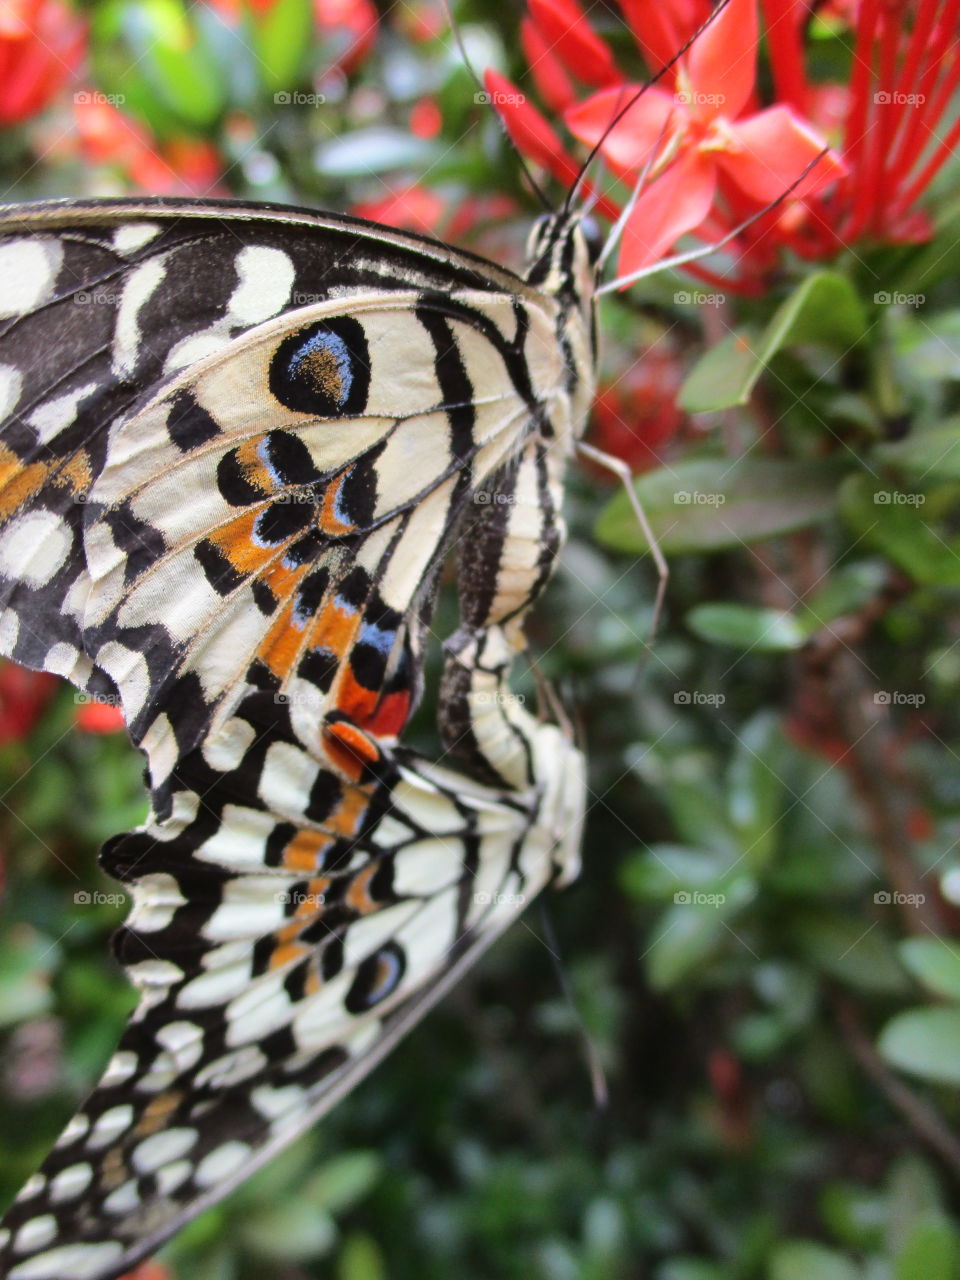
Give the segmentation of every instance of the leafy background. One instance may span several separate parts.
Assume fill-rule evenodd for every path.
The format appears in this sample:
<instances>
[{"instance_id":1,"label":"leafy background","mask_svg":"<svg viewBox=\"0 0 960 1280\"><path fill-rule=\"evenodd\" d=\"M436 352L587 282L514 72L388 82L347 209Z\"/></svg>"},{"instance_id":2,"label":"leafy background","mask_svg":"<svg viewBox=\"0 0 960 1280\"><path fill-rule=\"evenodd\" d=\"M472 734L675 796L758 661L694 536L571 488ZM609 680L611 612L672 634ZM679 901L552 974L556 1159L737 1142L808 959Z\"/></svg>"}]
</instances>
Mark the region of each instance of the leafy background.
<instances>
[{"instance_id":1,"label":"leafy background","mask_svg":"<svg viewBox=\"0 0 960 1280\"><path fill-rule=\"evenodd\" d=\"M751 298L712 292L670 273L603 302L602 386L590 438L628 460L672 573L654 650L648 651L656 578L628 503L599 471L579 467L570 482L570 548L531 629L533 650L576 714L590 753L590 796L582 881L523 918L460 988L326 1122L137 1271L140 1280L483 1278L711 1280L945 1280L960 1275L960 856L960 748L956 690L960 669L960 474L956 166L951 160L927 197L932 230L921 244L867 246L815 265L787 259ZM518 265L534 206L494 118L463 66L436 7L288 0L182 5L179 0L106 0L68 11L55 0L30 0L35 19L49 18L48 59L0 30L0 168L7 199L149 191L228 194L350 210L427 230ZM98 843L143 816L141 764L109 714L49 678L0 670L0 855L4 878L0 948L0 1193L12 1197L104 1064L132 1001L106 946L126 901L95 866ZM524 77L513 7L475 0L456 7L472 61ZM591 15L620 56L632 56L614 6ZM842 79L849 45L824 33L817 56ZM603 1065L608 1101L597 1101L587 1057Z\"/></svg>"}]
</instances>

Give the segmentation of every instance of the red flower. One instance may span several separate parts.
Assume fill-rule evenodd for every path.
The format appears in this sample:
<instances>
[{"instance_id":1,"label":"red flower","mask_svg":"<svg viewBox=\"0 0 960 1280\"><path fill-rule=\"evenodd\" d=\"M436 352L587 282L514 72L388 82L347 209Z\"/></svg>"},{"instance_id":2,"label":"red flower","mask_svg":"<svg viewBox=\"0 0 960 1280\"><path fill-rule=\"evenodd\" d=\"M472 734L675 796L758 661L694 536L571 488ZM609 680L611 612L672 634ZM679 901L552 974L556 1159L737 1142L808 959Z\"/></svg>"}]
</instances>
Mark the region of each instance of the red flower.
<instances>
[{"instance_id":1,"label":"red flower","mask_svg":"<svg viewBox=\"0 0 960 1280\"><path fill-rule=\"evenodd\" d=\"M615 383L600 387L595 401L590 442L598 448L623 460L635 474L660 465L663 446L675 437L687 420L676 402L684 374L682 367L665 341L661 340L645 350L639 359ZM610 471L596 467L596 472L609 480L615 480Z\"/></svg>"},{"instance_id":2,"label":"red flower","mask_svg":"<svg viewBox=\"0 0 960 1280\"><path fill-rule=\"evenodd\" d=\"M86 26L61 0L5 0L0 13L0 125L22 121L38 113L71 77L86 48Z\"/></svg>"},{"instance_id":3,"label":"red flower","mask_svg":"<svg viewBox=\"0 0 960 1280\"><path fill-rule=\"evenodd\" d=\"M716 239L782 196L824 149L823 140L796 110L782 103L758 109L755 88L759 39L756 0L731 0L681 57L663 83L649 86L612 128L610 124L641 88L622 79L606 46L590 29L574 0L529 0L532 29L524 40L528 55L543 60L544 48L554 61L540 64L533 76L553 105L567 99L570 76L600 88L582 101L566 106L564 120L571 133L590 148L597 143L612 173L632 186L646 169L646 183L625 226L618 274L625 275L657 262L682 235L691 232ZM547 121L504 79L490 72L487 85L519 149L569 186L580 169ZM707 14L700 0L662 4L637 3L622 4L635 40L653 69L664 66ZM844 169L838 157L829 152L796 189L795 199L834 183ZM598 209L610 216L610 202L599 202Z\"/></svg>"},{"instance_id":4,"label":"red flower","mask_svg":"<svg viewBox=\"0 0 960 1280\"><path fill-rule=\"evenodd\" d=\"M314 13L316 22L324 35L333 41L336 51L335 64L346 73L354 70L368 54L376 39L378 28L378 12L371 0L314 0Z\"/></svg>"},{"instance_id":5,"label":"red flower","mask_svg":"<svg viewBox=\"0 0 960 1280\"><path fill-rule=\"evenodd\" d=\"M792 247L809 256L824 256L863 238L894 243L923 241L932 235L932 224L917 204L960 141L960 119L947 126L960 80L960 55L956 27L958 12L957 0L862 0L854 14L848 4L838 13L856 28L849 86L819 86L807 78L802 34L808 13L804 0L762 0L767 22L771 68L779 97L808 111L841 138L847 172L832 191L806 201L803 207L785 212L784 223Z\"/></svg>"},{"instance_id":6,"label":"red flower","mask_svg":"<svg viewBox=\"0 0 960 1280\"><path fill-rule=\"evenodd\" d=\"M161 144L153 139L146 128L128 117L100 95L86 95L85 100L77 102L73 109L82 152L88 163L116 166L135 186L155 194L187 194L200 195L221 194L216 185L222 171L222 163L216 150L210 142L184 138Z\"/></svg>"},{"instance_id":7,"label":"red flower","mask_svg":"<svg viewBox=\"0 0 960 1280\"><path fill-rule=\"evenodd\" d=\"M508 196L500 195L466 197L454 206L439 193L420 184L414 183L379 200L364 201L354 205L353 212L359 216L391 226L455 243L475 239L476 233L490 225L498 226L515 211L515 204Z\"/></svg>"},{"instance_id":8,"label":"red flower","mask_svg":"<svg viewBox=\"0 0 960 1280\"><path fill-rule=\"evenodd\" d=\"M3 661L0 665L0 745L22 741L29 733L56 692L59 680L49 673L30 671L11 662Z\"/></svg>"},{"instance_id":9,"label":"red flower","mask_svg":"<svg viewBox=\"0 0 960 1280\"><path fill-rule=\"evenodd\" d=\"M117 706L101 700L95 699L81 702L74 715L75 724L81 731L97 734L107 734L125 729L125 723L121 709Z\"/></svg>"}]
</instances>

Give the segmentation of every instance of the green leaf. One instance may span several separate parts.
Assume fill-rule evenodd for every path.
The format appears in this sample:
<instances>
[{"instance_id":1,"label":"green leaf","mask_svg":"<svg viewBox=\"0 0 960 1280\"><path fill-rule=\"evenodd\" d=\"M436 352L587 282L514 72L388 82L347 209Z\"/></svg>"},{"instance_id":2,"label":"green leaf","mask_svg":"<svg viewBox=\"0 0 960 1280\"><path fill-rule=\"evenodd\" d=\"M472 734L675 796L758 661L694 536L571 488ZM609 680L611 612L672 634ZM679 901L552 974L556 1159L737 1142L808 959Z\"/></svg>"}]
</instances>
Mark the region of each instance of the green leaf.
<instances>
[{"instance_id":1,"label":"green leaf","mask_svg":"<svg viewBox=\"0 0 960 1280\"><path fill-rule=\"evenodd\" d=\"M655 990L664 991L676 985L715 952L726 932L719 913L715 908L675 905L662 916L656 933L643 959L648 980Z\"/></svg>"},{"instance_id":2,"label":"green leaf","mask_svg":"<svg viewBox=\"0 0 960 1280\"><path fill-rule=\"evenodd\" d=\"M332 1218L312 1205L290 1197L286 1202L250 1212L237 1223L237 1230L243 1246L266 1258L294 1262L320 1257L328 1254L336 1239L337 1229Z\"/></svg>"},{"instance_id":3,"label":"green leaf","mask_svg":"<svg viewBox=\"0 0 960 1280\"><path fill-rule=\"evenodd\" d=\"M911 938L899 943L900 956L907 970L930 990L936 994L960 1001L960 946L949 939L931 938Z\"/></svg>"},{"instance_id":4,"label":"green leaf","mask_svg":"<svg viewBox=\"0 0 960 1280\"><path fill-rule=\"evenodd\" d=\"M337 1214L349 1208L368 1193L380 1175L382 1167L380 1157L374 1152L358 1150L344 1153L326 1162L322 1168L310 1178L306 1185L298 1195L305 1201L317 1208L332 1214Z\"/></svg>"},{"instance_id":5,"label":"green leaf","mask_svg":"<svg viewBox=\"0 0 960 1280\"><path fill-rule=\"evenodd\" d=\"M746 404L759 378L777 352L792 344L811 343L844 352L859 342L866 331L866 316L859 298L846 277L824 270L806 278L780 306L761 335L754 337L747 331L731 335L705 355L692 370L680 392L679 403L688 413L715 410Z\"/></svg>"},{"instance_id":6,"label":"green leaf","mask_svg":"<svg viewBox=\"0 0 960 1280\"><path fill-rule=\"evenodd\" d=\"M878 459L923 480L930 477L936 480L960 480L960 418L953 418L930 430L913 432L902 441L880 445L873 452Z\"/></svg>"},{"instance_id":7,"label":"green leaf","mask_svg":"<svg viewBox=\"0 0 960 1280\"><path fill-rule=\"evenodd\" d=\"M823 588L798 608L796 616L808 633L812 633L840 617L857 612L872 600L885 585L888 574L887 566L881 561L874 559L847 564L835 569L830 575Z\"/></svg>"},{"instance_id":8,"label":"green leaf","mask_svg":"<svg viewBox=\"0 0 960 1280\"><path fill-rule=\"evenodd\" d=\"M893 1017L882 1030L878 1044L880 1052L889 1063L899 1069L932 1081L956 1085L960 1083L960 1008L921 1007L908 1010Z\"/></svg>"},{"instance_id":9,"label":"green leaf","mask_svg":"<svg viewBox=\"0 0 960 1280\"><path fill-rule=\"evenodd\" d=\"M634 481L635 490L661 549L667 554L716 551L769 538L826 519L836 508L838 485L844 469L826 460L813 462L747 457L734 460L712 459L692 460L649 472ZM616 494L599 515L595 528L598 540L615 549L642 556L650 550L625 492Z\"/></svg>"},{"instance_id":10,"label":"green leaf","mask_svg":"<svg viewBox=\"0 0 960 1280\"><path fill-rule=\"evenodd\" d=\"M625 890L635 898L646 901L663 901L671 898L679 890L691 888L708 891L719 884L726 870L726 862L721 863L716 855L673 845L657 844L636 855L626 863L619 878Z\"/></svg>"},{"instance_id":11,"label":"green leaf","mask_svg":"<svg viewBox=\"0 0 960 1280\"><path fill-rule=\"evenodd\" d=\"M697 606L688 613L685 620L690 629L702 639L745 650L780 652L793 650L802 646L807 638L805 630L793 616L776 610L734 603L710 603Z\"/></svg>"},{"instance_id":12,"label":"green leaf","mask_svg":"<svg viewBox=\"0 0 960 1280\"><path fill-rule=\"evenodd\" d=\"M955 485L944 485L924 493L912 493L899 489L882 479L862 474L848 477L840 490L840 509L851 528L867 544L878 548L920 584L948 586L960 585L960 538L948 527L956 511L960 489Z\"/></svg>"},{"instance_id":13,"label":"green leaf","mask_svg":"<svg viewBox=\"0 0 960 1280\"><path fill-rule=\"evenodd\" d=\"M738 734L728 773L728 807L732 825L740 838L746 865L755 872L766 865L776 848L783 787L782 774L773 766L782 737L778 716L772 712L760 712L744 725Z\"/></svg>"},{"instance_id":14,"label":"green leaf","mask_svg":"<svg viewBox=\"0 0 960 1280\"><path fill-rule=\"evenodd\" d=\"M758 337L755 331L745 328L728 335L704 353L687 376L677 397L678 405L688 413L709 412L724 409L743 403L742 396L744 386L749 383L756 366Z\"/></svg>"},{"instance_id":15,"label":"green leaf","mask_svg":"<svg viewBox=\"0 0 960 1280\"><path fill-rule=\"evenodd\" d=\"M861 1274L858 1268L843 1255L816 1242L798 1239L785 1241L777 1246L770 1260L768 1276L770 1280L841 1280L859 1280Z\"/></svg>"},{"instance_id":16,"label":"green leaf","mask_svg":"<svg viewBox=\"0 0 960 1280\"><path fill-rule=\"evenodd\" d=\"M368 1235L354 1233L347 1237L340 1250L337 1262L337 1280L387 1280L387 1272L382 1253L374 1240Z\"/></svg>"},{"instance_id":17,"label":"green leaf","mask_svg":"<svg viewBox=\"0 0 960 1280\"><path fill-rule=\"evenodd\" d=\"M896 952L891 942L878 925L871 925L859 919L820 914L806 917L797 922L797 942L816 967L859 989L880 993L902 993L909 989L907 978L898 961Z\"/></svg>"},{"instance_id":18,"label":"green leaf","mask_svg":"<svg viewBox=\"0 0 960 1280\"><path fill-rule=\"evenodd\" d=\"M956 1280L958 1265L958 1241L957 1234L948 1222L942 1219L932 1218L913 1224L896 1259L894 1280Z\"/></svg>"},{"instance_id":19,"label":"green leaf","mask_svg":"<svg viewBox=\"0 0 960 1280\"><path fill-rule=\"evenodd\" d=\"M48 1011L52 1004L50 979L58 959L59 949L51 940L40 935L30 925L17 925L10 930L0 950L0 1026L9 1025L38 1016Z\"/></svg>"},{"instance_id":20,"label":"green leaf","mask_svg":"<svg viewBox=\"0 0 960 1280\"><path fill-rule=\"evenodd\" d=\"M313 10L311 0L277 0L253 23L253 44L260 61L259 74L264 88L271 93L295 90L302 80L302 74L313 26Z\"/></svg>"}]
</instances>

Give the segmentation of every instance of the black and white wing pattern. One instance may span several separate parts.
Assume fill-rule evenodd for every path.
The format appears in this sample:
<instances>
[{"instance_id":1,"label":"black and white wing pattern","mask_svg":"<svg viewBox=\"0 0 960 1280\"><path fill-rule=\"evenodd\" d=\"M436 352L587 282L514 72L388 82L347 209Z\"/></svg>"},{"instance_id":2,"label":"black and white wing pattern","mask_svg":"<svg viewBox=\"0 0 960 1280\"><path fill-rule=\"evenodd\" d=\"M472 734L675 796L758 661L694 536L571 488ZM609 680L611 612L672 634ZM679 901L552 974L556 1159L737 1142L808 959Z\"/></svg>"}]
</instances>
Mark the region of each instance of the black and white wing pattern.
<instances>
[{"instance_id":1,"label":"black and white wing pattern","mask_svg":"<svg viewBox=\"0 0 960 1280\"><path fill-rule=\"evenodd\" d=\"M584 788L581 756L558 726L539 722L508 692L511 663L524 646L523 619L545 584L562 540L562 476L593 392L592 274L585 244L573 217L550 218L537 230L526 280L461 251L362 221L283 208L156 200L10 207L0 217L0 651L121 701L131 734L147 758L153 810L145 827L109 841L102 859L134 899L116 947L141 999L105 1075L0 1227L0 1273L14 1280L106 1280L123 1272L326 1111L369 1070L538 891L576 874ZM433 765L398 742L417 699L438 574L455 557L461 625L446 641L439 721L448 759Z\"/></svg>"}]
</instances>

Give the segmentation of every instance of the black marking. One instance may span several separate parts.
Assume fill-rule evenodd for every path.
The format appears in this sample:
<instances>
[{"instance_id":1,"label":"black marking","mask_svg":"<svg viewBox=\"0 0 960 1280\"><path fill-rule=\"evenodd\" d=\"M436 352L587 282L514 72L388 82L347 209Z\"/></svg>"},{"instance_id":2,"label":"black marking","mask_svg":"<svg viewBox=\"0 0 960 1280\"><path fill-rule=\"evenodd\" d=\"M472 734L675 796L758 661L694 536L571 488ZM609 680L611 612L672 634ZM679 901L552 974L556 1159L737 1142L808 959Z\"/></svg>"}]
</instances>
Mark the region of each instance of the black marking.
<instances>
[{"instance_id":1,"label":"black marking","mask_svg":"<svg viewBox=\"0 0 960 1280\"><path fill-rule=\"evenodd\" d=\"M310 325L280 343L271 363L269 381L271 393L286 407L319 418L352 416L363 412L367 403L371 374L369 349L362 324L352 317L343 316Z\"/></svg>"},{"instance_id":2,"label":"black marking","mask_svg":"<svg viewBox=\"0 0 960 1280\"><path fill-rule=\"evenodd\" d=\"M395 942L391 941L360 963L354 980L344 1002L348 1012L355 1014L365 1012L380 1003L395 991L402 981L406 968L406 958L403 949Z\"/></svg>"},{"instance_id":3,"label":"black marking","mask_svg":"<svg viewBox=\"0 0 960 1280\"><path fill-rule=\"evenodd\" d=\"M226 597L243 585L245 579L233 566L223 550L207 539L201 539L194 548L194 557L203 570L208 582L220 596Z\"/></svg>"},{"instance_id":4,"label":"black marking","mask_svg":"<svg viewBox=\"0 0 960 1280\"><path fill-rule=\"evenodd\" d=\"M218 424L208 411L199 404L192 392L184 388L177 392L170 403L167 421L168 432L172 441L180 451L186 453L191 451L219 435L221 430Z\"/></svg>"}]
</instances>

